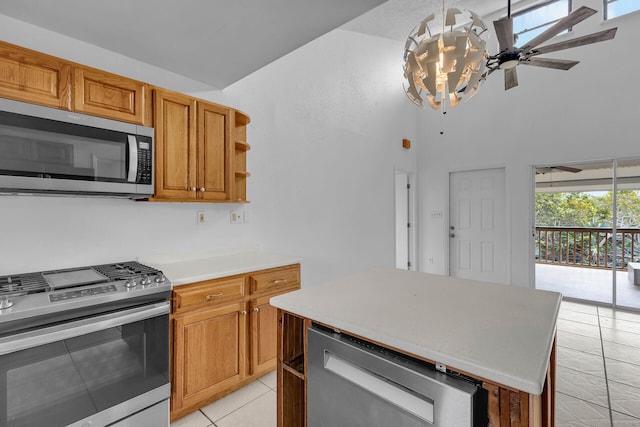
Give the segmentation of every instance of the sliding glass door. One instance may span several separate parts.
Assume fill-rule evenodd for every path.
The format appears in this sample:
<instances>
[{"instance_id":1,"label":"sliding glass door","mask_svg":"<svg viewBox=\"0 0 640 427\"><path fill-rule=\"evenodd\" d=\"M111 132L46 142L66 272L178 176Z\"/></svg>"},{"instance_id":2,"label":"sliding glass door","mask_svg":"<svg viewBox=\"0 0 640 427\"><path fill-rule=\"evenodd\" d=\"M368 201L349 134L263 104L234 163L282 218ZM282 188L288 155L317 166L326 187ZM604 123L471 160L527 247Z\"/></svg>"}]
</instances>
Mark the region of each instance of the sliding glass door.
<instances>
[{"instance_id":1,"label":"sliding glass door","mask_svg":"<svg viewBox=\"0 0 640 427\"><path fill-rule=\"evenodd\" d=\"M612 201L615 207L616 259L616 273L614 279L613 293L615 304L621 307L640 309L640 186L637 179L640 174L640 159L622 159L615 161L615 196Z\"/></svg>"},{"instance_id":2,"label":"sliding glass door","mask_svg":"<svg viewBox=\"0 0 640 427\"><path fill-rule=\"evenodd\" d=\"M640 159L620 159L609 161L574 164L562 164L539 166L535 168L535 288L561 292L565 298L589 301L636 309L640 309L640 263L640 235Z\"/></svg>"}]
</instances>

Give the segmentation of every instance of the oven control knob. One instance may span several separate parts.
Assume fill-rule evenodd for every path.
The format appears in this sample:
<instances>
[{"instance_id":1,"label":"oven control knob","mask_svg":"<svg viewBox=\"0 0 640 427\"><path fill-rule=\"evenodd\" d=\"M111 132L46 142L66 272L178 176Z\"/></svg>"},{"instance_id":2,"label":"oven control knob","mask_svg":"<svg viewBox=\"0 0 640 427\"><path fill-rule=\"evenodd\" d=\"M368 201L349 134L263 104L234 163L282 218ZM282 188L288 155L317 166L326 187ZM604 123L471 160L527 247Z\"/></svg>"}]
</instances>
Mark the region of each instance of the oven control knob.
<instances>
[{"instance_id":1,"label":"oven control knob","mask_svg":"<svg viewBox=\"0 0 640 427\"><path fill-rule=\"evenodd\" d=\"M166 278L163 273L159 273L155 279L154 280L155 282L161 284L159 283L164 283L166 280Z\"/></svg>"},{"instance_id":2,"label":"oven control knob","mask_svg":"<svg viewBox=\"0 0 640 427\"><path fill-rule=\"evenodd\" d=\"M151 284L151 281L147 274L143 274L140 281L140 284L144 286Z\"/></svg>"},{"instance_id":3,"label":"oven control knob","mask_svg":"<svg viewBox=\"0 0 640 427\"><path fill-rule=\"evenodd\" d=\"M135 287L137 285L134 279L132 278L128 278L125 283L125 287L130 288Z\"/></svg>"}]
</instances>

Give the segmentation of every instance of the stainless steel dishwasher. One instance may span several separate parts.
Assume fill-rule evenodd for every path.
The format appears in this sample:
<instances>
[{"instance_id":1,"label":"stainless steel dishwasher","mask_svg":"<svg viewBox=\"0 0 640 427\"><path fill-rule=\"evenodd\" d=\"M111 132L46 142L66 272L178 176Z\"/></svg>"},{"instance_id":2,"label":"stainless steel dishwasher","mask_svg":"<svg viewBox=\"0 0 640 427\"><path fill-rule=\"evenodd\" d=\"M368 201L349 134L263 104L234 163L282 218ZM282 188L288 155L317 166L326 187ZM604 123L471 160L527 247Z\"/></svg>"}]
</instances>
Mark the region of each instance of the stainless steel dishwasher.
<instances>
[{"instance_id":1,"label":"stainless steel dishwasher","mask_svg":"<svg viewBox=\"0 0 640 427\"><path fill-rule=\"evenodd\" d=\"M308 427L403 427L426 426L434 427L483 426L488 425L487 412L487 392L475 381L466 377L454 376L438 371L431 365L347 335L338 333L315 324L308 330Z\"/></svg>"}]
</instances>

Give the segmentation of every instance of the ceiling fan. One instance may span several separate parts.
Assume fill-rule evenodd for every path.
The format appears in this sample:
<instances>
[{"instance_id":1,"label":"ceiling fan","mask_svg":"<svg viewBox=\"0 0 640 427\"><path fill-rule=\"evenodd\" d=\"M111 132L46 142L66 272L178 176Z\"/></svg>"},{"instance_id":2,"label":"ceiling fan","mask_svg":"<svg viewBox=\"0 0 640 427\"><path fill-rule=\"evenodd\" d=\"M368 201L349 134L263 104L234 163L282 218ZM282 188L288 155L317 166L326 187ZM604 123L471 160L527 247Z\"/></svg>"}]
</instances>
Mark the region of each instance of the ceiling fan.
<instances>
[{"instance_id":1,"label":"ceiling fan","mask_svg":"<svg viewBox=\"0 0 640 427\"><path fill-rule=\"evenodd\" d=\"M564 70L568 70L580 62L578 61L548 58L537 58L538 55L562 50L613 39L617 30L617 27L565 41L540 47L537 47L543 43L596 13L596 10L583 6L558 21L552 26L520 47L514 46L513 20L511 16L511 0L508 0L508 16L493 22L499 44L500 52L488 58L487 62L488 74L500 69L504 70L505 90L518 86L518 80L515 66L525 65Z\"/></svg>"},{"instance_id":2,"label":"ceiling fan","mask_svg":"<svg viewBox=\"0 0 640 427\"><path fill-rule=\"evenodd\" d=\"M561 166L557 165L559 166L540 167L536 168L536 174L544 174L553 172L554 170L574 173L578 173L582 171L582 169L566 166Z\"/></svg>"}]
</instances>

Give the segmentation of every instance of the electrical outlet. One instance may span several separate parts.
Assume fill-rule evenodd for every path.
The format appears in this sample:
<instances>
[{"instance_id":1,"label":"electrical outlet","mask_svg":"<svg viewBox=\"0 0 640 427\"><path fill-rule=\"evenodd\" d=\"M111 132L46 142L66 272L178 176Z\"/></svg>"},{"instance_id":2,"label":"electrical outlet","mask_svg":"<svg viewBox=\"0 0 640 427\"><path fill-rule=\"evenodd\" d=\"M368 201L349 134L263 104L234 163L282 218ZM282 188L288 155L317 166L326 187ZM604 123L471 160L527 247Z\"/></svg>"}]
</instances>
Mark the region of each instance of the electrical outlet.
<instances>
[{"instance_id":1,"label":"electrical outlet","mask_svg":"<svg viewBox=\"0 0 640 427\"><path fill-rule=\"evenodd\" d=\"M242 221L242 217L240 213L238 211L234 210L230 212L230 223L233 224L241 223Z\"/></svg>"},{"instance_id":2,"label":"electrical outlet","mask_svg":"<svg viewBox=\"0 0 640 427\"><path fill-rule=\"evenodd\" d=\"M205 214L203 211L199 211L198 213L197 211L197 222L198 224L202 224L205 223Z\"/></svg>"}]
</instances>

